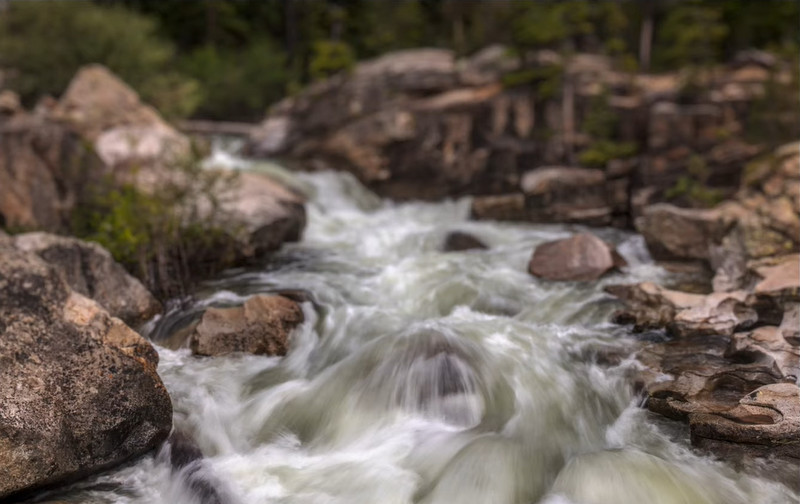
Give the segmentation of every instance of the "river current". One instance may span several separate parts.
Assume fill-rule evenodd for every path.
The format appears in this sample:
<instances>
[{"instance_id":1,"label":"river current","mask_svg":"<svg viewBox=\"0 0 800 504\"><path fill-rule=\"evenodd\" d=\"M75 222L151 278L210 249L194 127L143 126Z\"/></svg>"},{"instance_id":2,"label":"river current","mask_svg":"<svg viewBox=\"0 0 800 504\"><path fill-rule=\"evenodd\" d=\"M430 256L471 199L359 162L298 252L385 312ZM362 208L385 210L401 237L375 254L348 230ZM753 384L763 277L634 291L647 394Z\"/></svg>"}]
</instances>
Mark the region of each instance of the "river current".
<instances>
[{"instance_id":1,"label":"river current","mask_svg":"<svg viewBox=\"0 0 800 504\"><path fill-rule=\"evenodd\" d=\"M669 275L651 262L639 236L614 230L592 230L618 247L630 266L595 283L554 283L537 280L527 273L527 262L536 244L570 235L581 228L468 221L469 201L396 204L378 199L345 173L282 174L309 195L307 228L302 242L289 245L261 268L231 271L200 287L192 304L171 310L145 328L160 352L159 371L173 399L175 427L193 438L206 458L179 471L168 463L169 444L161 452L74 486L68 493L50 497L62 502L138 504L227 503L334 504L529 504L795 503L799 496L781 484L736 472L728 465L692 451L685 427L647 412L628 379L637 362L629 356L643 343L607 321L617 305L602 289L607 284L667 280ZM290 352L284 359L248 355L196 359L185 349L168 350L168 335L209 305L235 305L256 292L304 291L310 300L303 303L306 320L292 335ZM467 231L490 245L490 250L446 253L441 248L448 231Z\"/></svg>"}]
</instances>

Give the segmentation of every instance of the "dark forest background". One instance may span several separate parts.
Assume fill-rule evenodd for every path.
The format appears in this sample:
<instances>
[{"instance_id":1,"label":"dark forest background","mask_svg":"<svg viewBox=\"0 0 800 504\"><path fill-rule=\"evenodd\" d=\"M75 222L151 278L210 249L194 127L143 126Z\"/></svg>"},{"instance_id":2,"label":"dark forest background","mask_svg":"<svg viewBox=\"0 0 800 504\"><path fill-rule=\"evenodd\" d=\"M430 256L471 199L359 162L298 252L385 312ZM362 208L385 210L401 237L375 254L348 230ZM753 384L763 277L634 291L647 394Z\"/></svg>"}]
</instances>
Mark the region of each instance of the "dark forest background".
<instances>
[{"instance_id":1,"label":"dark forest background","mask_svg":"<svg viewBox=\"0 0 800 504\"><path fill-rule=\"evenodd\" d=\"M107 65L168 116L244 120L259 120L272 103L314 81L350 68L358 61L393 50L423 46L449 48L463 56L498 42L523 59L529 50L550 49L563 53L588 52L608 54L625 70L660 72L714 65L729 60L740 50L757 48L798 60L800 13L797 1L715 1L671 0L623 2L575 1L548 2L425 0L387 1L353 0L312 0L164 1L145 0L47 1L0 1L0 86L15 89L29 106L43 94L60 95L79 66L93 61Z\"/></svg>"}]
</instances>

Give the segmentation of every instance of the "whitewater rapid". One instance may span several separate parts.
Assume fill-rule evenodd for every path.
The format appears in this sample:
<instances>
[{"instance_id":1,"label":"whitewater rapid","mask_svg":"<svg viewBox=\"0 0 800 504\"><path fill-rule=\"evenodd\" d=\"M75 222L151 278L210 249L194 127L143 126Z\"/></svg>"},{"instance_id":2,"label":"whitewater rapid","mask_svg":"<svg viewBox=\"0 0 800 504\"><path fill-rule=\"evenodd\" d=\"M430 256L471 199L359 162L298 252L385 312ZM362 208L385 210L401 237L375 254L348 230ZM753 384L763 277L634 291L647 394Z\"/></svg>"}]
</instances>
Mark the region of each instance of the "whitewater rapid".
<instances>
[{"instance_id":1,"label":"whitewater rapid","mask_svg":"<svg viewBox=\"0 0 800 504\"><path fill-rule=\"evenodd\" d=\"M346 174L324 173L282 175L308 195L308 225L302 242L287 246L261 268L231 271L199 287L193 303L174 308L145 328L160 353L159 372L173 400L175 427L193 438L206 458L194 465L193 474L215 488L217 502L301 504L494 504L788 503L799 497L783 485L743 474L690 449L686 428L645 411L628 378L637 364L630 356L641 343L607 320L617 305L602 289L607 284L665 280L667 274L650 261L640 237L613 229L592 231L618 247L630 266L595 283L549 283L528 275L527 262L536 244L571 235L578 227L470 222L468 201L396 204L378 199ZM305 321L292 335L290 352L284 359L248 355L196 359L186 349L168 350L169 336L208 306L242 303L251 294L283 290L306 292ZM167 504L204 502L182 474L168 464L167 449L80 484L58 497L62 502ZM487 251L442 252L446 234L454 230L470 232L491 247Z\"/></svg>"}]
</instances>

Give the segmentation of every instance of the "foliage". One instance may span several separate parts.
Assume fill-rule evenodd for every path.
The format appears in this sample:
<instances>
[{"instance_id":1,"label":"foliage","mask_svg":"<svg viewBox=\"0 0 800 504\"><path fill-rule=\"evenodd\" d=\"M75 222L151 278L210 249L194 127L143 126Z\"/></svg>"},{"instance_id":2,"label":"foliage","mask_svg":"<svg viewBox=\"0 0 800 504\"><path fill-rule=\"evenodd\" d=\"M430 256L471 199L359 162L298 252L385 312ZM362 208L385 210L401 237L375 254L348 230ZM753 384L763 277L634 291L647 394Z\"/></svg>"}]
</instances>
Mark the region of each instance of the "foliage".
<instances>
[{"instance_id":1,"label":"foliage","mask_svg":"<svg viewBox=\"0 0 800 504\"><path fill-rule=\"evenodd\" d=\"M700 155L692 155L687 164L687 174L680 177L673 186L665 192L665 197L669 200L676 200L681 199L693 206L708 207L712 207L721 202L724 198L724 194L721 190L708 187L707 182L710 175L710 171L707 166L705 161Z\"/></svg>"},{"instance_id":2,"label":"foliage","mask_svg":"<svg viewBox=\"0 0 800 504\"><path fill-rule=\"evenodd\" d=\"M632 142L617 142L609 140L600 140L594 142L586 149L579 154L578 159L581 165L591 167L605 167L608 162L614 159L619 159L634 156L637 151L637 145Z\"/></svg>"},{"instance_id":3,"label":"foliage","mask_svg":"<svg viewBox=\"0 0 800 504\"><path fill-rule=\"evenodd\" d=\"M355 56L351 48L344 42L329 40L318 41L314 45L314 52L310 64L309 69L312 79L319 80L344 70L348 70L354 66L355 62Z\"/></svg>"},{"instance_id":4,"label":"foliage","mask_svg":"<svg viewBox=\"0 0 800 504\"><path fill-rule=\"evenodd\" d=\"M202 276L214 269L232 264L238 255L232 237L238 230L231 225L215 197L227 181L222 175L204 170L199 164L200 154L195 150L189 157L164 168L160 183L156 189L144 191L131 183L125 183L109 178L94 182L83 201L72 214L71 232L81 238L98 242L110 251L114 258L145 283L149 289L164 298L184 293L194 278Z\"/></svg>"},{"instance_id":5,"label":"foliage","mask_svg":"<svg viewBox=\"0 0 800 504\"><path fill-rule=\"evenodd\" d=\"M674 68L686 66L706 66L719 60L722 52L724 42L729 33L729 28L722 20L722 11L712 4L695 1L686 1L672 7L668 12L659 30L658 46L661 50L656 53L656 60L663 68Z\"/></svg>"},{"instance_id":6,"label":"foliage","mask_svg":"<svg viewBox=\"0 0 800 504\"><path fill-rule=\"evenodd\" d=\"M520 86L532 86L536 92L537 99L546 100L558 96L561 90L563 75L563 67L559 65L548 65L546 66L528 68L504 74L501 79L502 84L508 88Z\"/></svg>"},{"instance_id":7,"label":"foliage","mask_svg":"<svg viewBox=\"0 0 800 504\"><path fill-rule=\"evenodd\" d=\"M202 83L203 98L198 110L198 114L211 119L258 119L263 116L269 104L281 98L285 94L286 76L284 55L267 38L254 42L242 50L224 49L209 45L196 50L184 60L181 69L185 74Z\"/></svg>"},{"instance_id":8,"label":"foliage","mask_svg":"<svg viewBox=\"0 0 800 504\"><path fill-rule=\"evenodd\" d=\"M156 36L156 23L151 19L114 6L104 7L85 1L67 2L12 2L0 18L0 66L13 69L11 85L29 103L43 94L60 94L79 67L88 63L101 63L107 66L124 80L139 89L146 84L157 87L153 82L147 82L167 68L173 53L172 44Z\"/></svg>"}]
</instances>

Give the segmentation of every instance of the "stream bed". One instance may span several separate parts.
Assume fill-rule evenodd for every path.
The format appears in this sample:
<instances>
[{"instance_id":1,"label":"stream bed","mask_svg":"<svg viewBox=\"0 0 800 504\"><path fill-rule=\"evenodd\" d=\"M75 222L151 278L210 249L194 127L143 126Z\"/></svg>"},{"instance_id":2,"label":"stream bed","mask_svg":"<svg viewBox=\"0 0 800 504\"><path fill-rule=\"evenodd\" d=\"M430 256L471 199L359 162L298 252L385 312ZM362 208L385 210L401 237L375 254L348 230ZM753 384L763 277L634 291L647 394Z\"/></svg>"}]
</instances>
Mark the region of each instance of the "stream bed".
<instances>
[{"instance_id":1,"label":"stream bed","mask_svg":"<svg viewBox=\"0 0 800 504\"><path fill-rule=\"evenodd\" d=\"M570 235L581 227L469 222L469 201L396 204L378 199L345 173L292 174L292 182L309 194L308 223L302 242L287 246L261 268L230 271L200 287L192 304L174 308L145 328L161 354L159 371L172 397L175 427L192 437L206 457L188 472L172 468L165 450L77 485L55 497L58 502L117 503L443 504L528 503L564 504L783 503L798 501L798 495L779 483L738 473L729 465L692 451L685 427L646 411L629 378L638 363L629 356L644 343L608 321L617 304L602 289L608 284L669 280L668 274L651 262L640 237L614 229L592 230L617 247L630 266L593 283L555 283L537 280L527 273L527 263L536 244ZM295 332L285 359L246 355L197 359L187 349L167 350L168 337L207 306L237 305L256 292L302 291L309 300L302 304L306 320ZM468 231L491 247L487 250L445 253L441 246L450 231Z\"/></svg>"}]
</instances>

